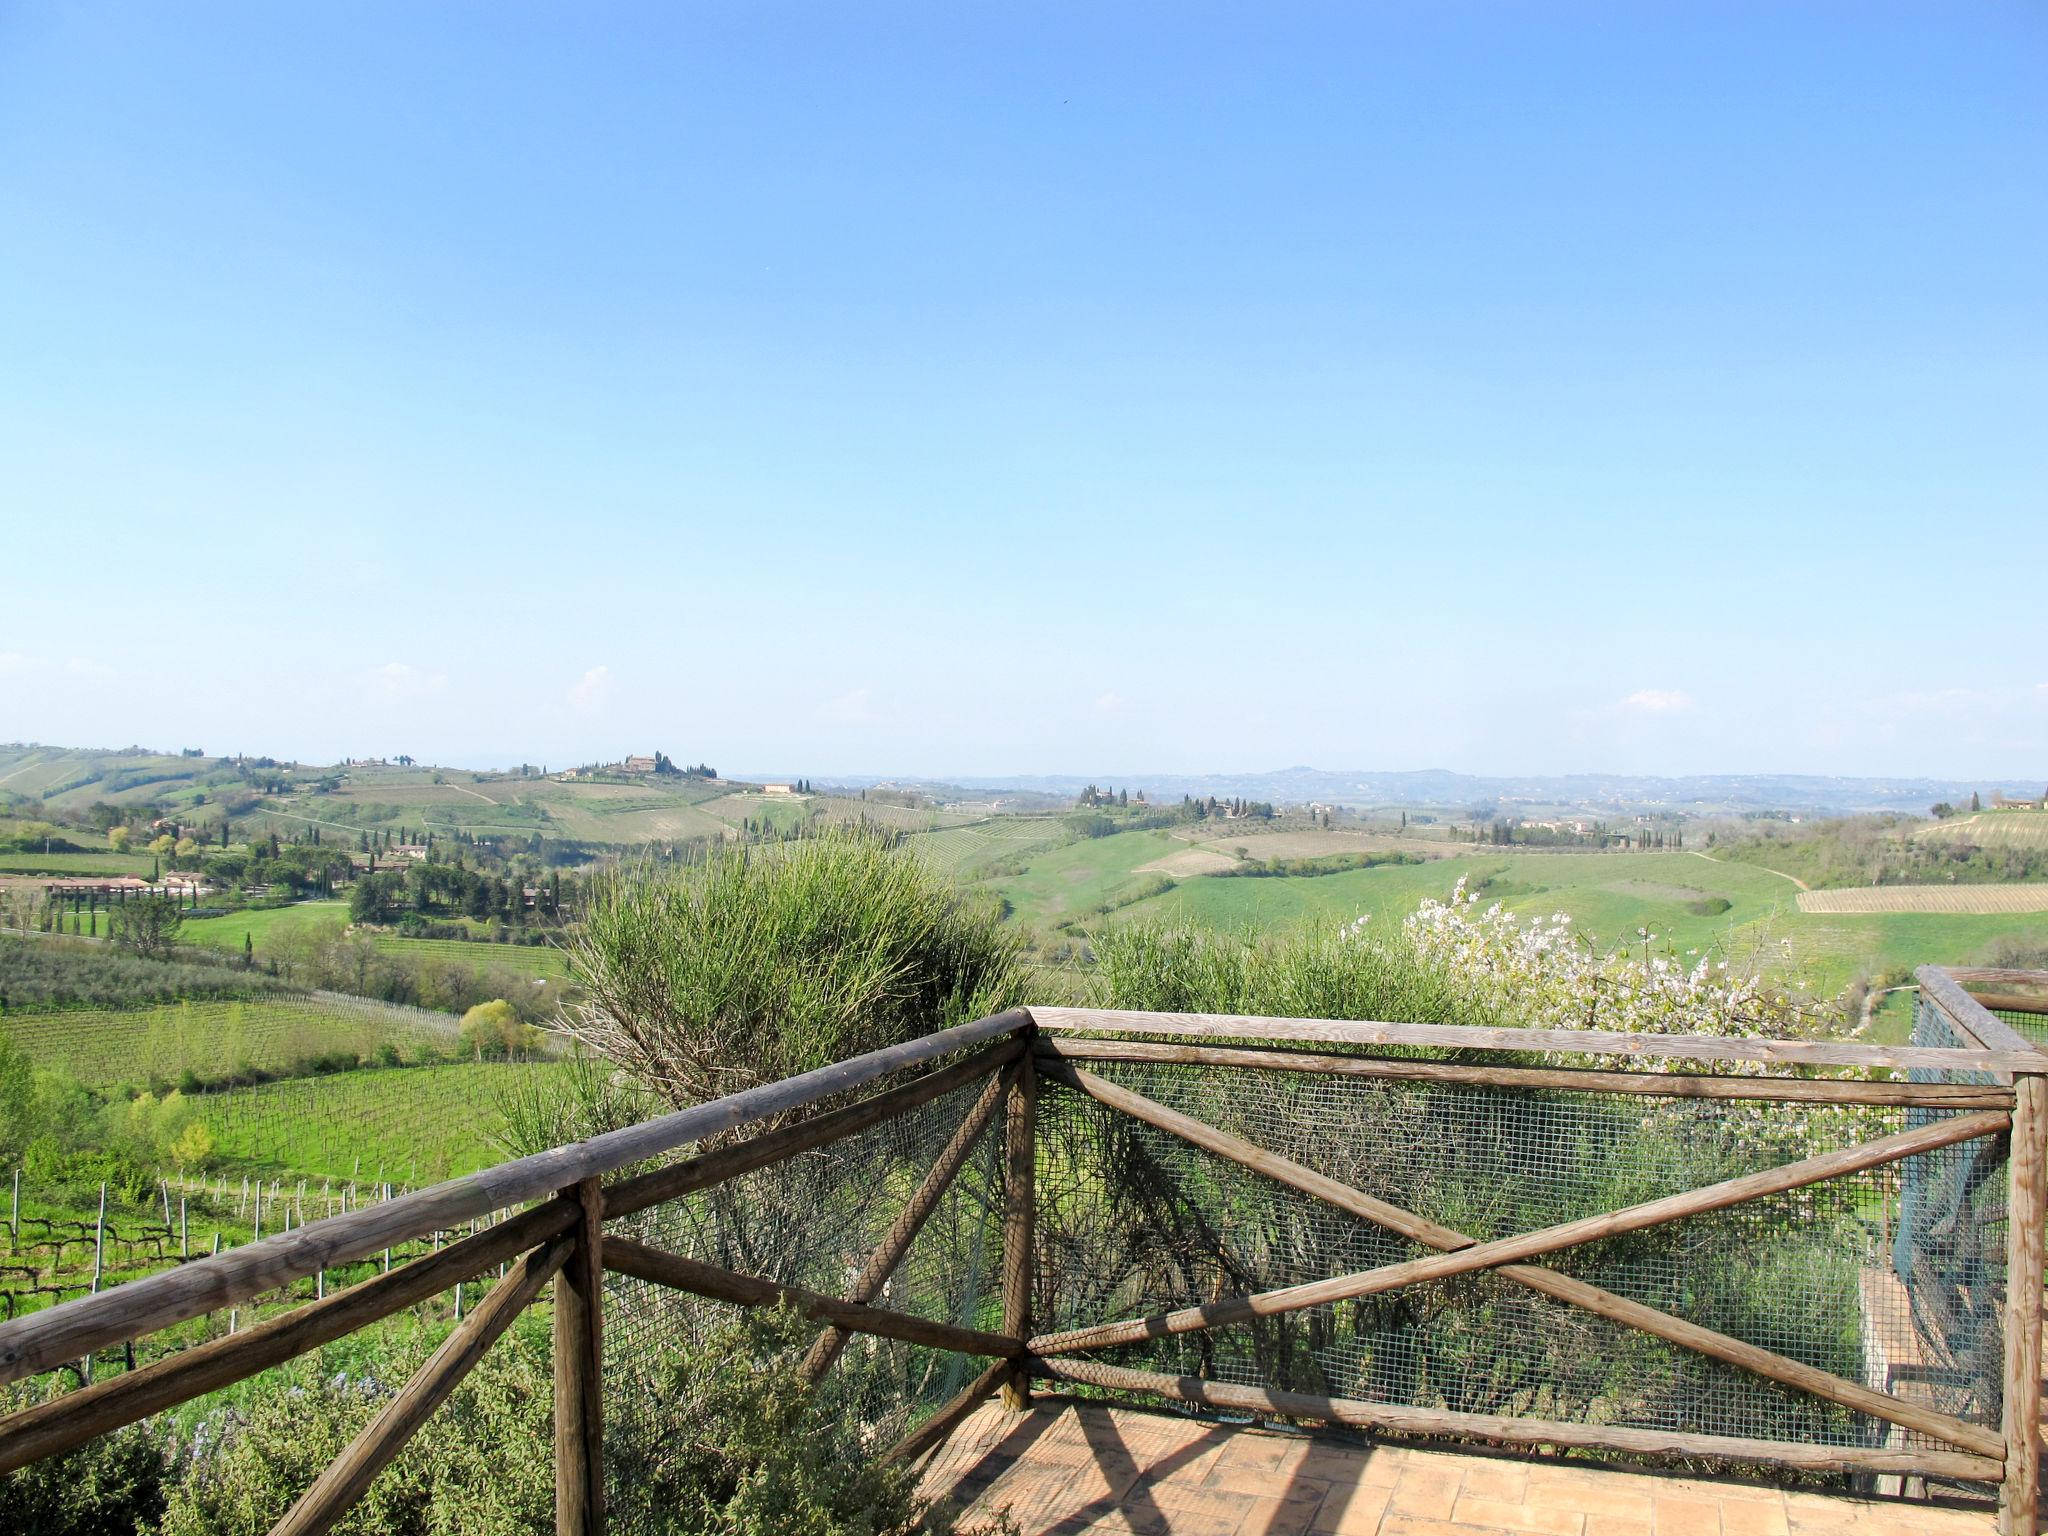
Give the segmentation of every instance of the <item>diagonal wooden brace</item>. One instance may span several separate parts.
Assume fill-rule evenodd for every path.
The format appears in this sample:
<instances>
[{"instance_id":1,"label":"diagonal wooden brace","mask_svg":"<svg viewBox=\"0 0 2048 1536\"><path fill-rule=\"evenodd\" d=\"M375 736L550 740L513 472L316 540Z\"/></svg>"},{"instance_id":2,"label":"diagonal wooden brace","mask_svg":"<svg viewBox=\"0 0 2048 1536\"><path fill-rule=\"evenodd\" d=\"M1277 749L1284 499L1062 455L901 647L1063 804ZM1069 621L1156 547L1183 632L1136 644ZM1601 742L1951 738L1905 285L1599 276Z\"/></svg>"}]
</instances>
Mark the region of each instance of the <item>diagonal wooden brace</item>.
<instances>
[{"instance_id":1,"label":"diagonal wooden brace","mask_svg":"<svg viewBox=\"0 0 2048 1536\"><path fill-rule=\"evenodd\" d=\"M1786 1385L1991 1457L2003 1453L2001 1434L1736 1339L1541 1266L1506 1261L1496 1271L1523 1286ZM1090 1073L1042 1060L1041 1073L1200 1147L1446 1254L1473 1255L1494 1247L1367 1194ZM1031 1340L1033 1354L1054 1355L1107 1346L1103 1339L1114 1331L1114 1342L1128 1342L1186 1328L1154 1326L1214 1310L1285 1297L1311 1287L1298 1287L1149 1319L1133 1320ZM1938 1144L2003 1130L2002 1113L1968 1117L1982 1123ZM1663 1200L1591 1221L1608 1222L1672 1203ZM1720 1208L1737 1200L1717 1198L1678 1215ZM1705 1197L1748 1181L1736 1180L1691 1194ZM1344 1279L1361 1279L1411 1267L1398 1264ZM1783 1176L1827 1159L1815 1159L1772 1172ZM1876 1158L1879 1163L1929 1148L1918 1146ZM1901 1139L1895 1137L1851 1151L1866 1154ZM1246 1317L1291 1309L1279 1306L1245 1312ZM1923 1129L1954 1129L1961 1121L1945 1121ZM1553 1234L1589 1223L1573 1223L1547 1230ZM1657 1224L1652 1220L1632 1223L1615 1231ZM1802 1175L1788 1188L1817 1181ZM1190 1327L1217 1326L1215 1321L1196 1321ZM1762 1189L1738 1198L1756 1198Z\"/></svg>"},{"instance_id":2,"label":"diagonal wooden brace","mask_svg":"<svg viewBox=\"0 0 2048 1536\"><path fill-rule=\"evenodd\" d=\"M991 1079L927 1174L848 1289L845 1299L858 1304L872 1301L898 1265L962 1167L1002 1101L1008 1085L1008 1073ZM799 1379L808 1385L818 1380L832 1367L850 1336L850 1330L833 1324L820 1334L799 1369Z\"/></svg>"}]
</instances>

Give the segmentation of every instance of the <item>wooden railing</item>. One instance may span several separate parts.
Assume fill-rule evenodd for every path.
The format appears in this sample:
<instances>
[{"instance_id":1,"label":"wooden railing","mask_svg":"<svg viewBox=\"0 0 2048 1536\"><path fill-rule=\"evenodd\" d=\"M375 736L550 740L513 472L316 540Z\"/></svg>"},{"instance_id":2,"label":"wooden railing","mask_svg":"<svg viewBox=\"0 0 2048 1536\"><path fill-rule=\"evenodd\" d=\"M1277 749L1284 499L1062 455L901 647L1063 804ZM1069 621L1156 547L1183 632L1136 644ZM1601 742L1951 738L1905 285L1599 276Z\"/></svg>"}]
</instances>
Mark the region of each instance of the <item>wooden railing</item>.
<instances>
[{"instance_id":1,"label":"wooden railing","mask_svg":"<svg viewBox=\"0 0 2048 1536\"><path fill-rule=\"evenodd\" d=\"M1951 1048L1036 1008L1012 1011L348 1213L0 1325L0 1384L273 1292L288 1283L493 1213L513 1213L465 1239L316 1301L0 1419L0 1473L268 1369L502 1266L505 1275L283 1517L277 1532L329 1530L526 1306L553 1281L556 1531L591 1536L604 1527L603 1290L606 1270L742 1307L792 1306L822 1326L799 1371L817 1381L856 1332L989 1360L962 1391L884 1455L895 1461L923 1455L993 1393L1022 1408L1035 1378L1389 1432L1997 1484L2005 1531L2038 1529L2043 1206L2048 1204L2048 1057L1943 971L1921 972L1922 995L1947 1015L1961 1044ZM1587 1245L1973 1142L2009 1147L2002 1423L1978 1423L1679 1317L1535 1262ZM1484 1242L1194 1118L1090 1070L1124 1061L1415 1083L1759 1103L1890 1106L1929 1112L1923 1125L1647 1202ZM1765 1440L1434 1409L1233 1384L1078 1359L1086 1351L1210 1330L1481 1271L1596 1316L1941 1444L1846 1445ZM1158 1312L1033 1333L1035 1175L1040 1082L1079 1096L1429 1250L1419 1258ZM985 1086L842 1294L832 1295L717 1266L604 1230L605 1224L854 1135L980 1081ZM1003 1121L1001 1317L993 1331L877 1305L886 1283L999 1110ZM802 1119L790 1116L920 1067L921 1074ZM1617 1059L1654 1070L1528 1063L1556 1055ZM628 1171L714 1138L716 1147L647 1171ZM1941 1075L1945 1081L1893 1081L1897 1070Z\"/></svg>"}]
</instances>

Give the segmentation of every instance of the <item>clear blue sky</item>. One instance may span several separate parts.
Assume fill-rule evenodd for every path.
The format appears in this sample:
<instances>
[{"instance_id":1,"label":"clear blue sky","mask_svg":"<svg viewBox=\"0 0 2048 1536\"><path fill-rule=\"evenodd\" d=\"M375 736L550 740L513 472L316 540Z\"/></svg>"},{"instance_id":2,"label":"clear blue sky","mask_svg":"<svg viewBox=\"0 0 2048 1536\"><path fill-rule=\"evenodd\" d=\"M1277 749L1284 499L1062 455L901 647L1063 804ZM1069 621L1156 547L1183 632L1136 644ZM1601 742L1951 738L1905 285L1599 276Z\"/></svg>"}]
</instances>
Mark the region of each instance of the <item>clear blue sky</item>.
<instances>
[{"instance_id":1,"label":"clear blue sky","mask_svg":"<svg viewBox=\"0 0 2048 1536\"><path fill-rule=\"evenodd\" d=\"M553 764L656 747L731 769L965 773L1333 767L2021 775L2048 773L2048 12L2038 5L633 6L0 4L0 738Z\"/></svg>"}]
</instances>

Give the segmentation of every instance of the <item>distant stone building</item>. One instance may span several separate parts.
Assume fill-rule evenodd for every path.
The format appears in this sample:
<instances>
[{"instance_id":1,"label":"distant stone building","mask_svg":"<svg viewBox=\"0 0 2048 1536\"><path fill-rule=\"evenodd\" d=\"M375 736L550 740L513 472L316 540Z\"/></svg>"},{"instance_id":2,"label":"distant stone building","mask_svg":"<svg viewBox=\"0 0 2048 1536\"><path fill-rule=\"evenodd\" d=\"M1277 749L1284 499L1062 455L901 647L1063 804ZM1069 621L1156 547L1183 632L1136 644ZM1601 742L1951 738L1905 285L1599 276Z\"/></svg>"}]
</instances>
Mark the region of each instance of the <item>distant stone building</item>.
<instances>
[{"instance_id":1,"label":"distant stone building","mask_svg":"<svg viewBox=\"0 0 2048 1536\"><path fill-rule=\"evenodd\" d=\"M653 774L656 770L656 761L654 756L627 756L622 765L622 771L628 774Z\"/></svg>"}]
</instances>

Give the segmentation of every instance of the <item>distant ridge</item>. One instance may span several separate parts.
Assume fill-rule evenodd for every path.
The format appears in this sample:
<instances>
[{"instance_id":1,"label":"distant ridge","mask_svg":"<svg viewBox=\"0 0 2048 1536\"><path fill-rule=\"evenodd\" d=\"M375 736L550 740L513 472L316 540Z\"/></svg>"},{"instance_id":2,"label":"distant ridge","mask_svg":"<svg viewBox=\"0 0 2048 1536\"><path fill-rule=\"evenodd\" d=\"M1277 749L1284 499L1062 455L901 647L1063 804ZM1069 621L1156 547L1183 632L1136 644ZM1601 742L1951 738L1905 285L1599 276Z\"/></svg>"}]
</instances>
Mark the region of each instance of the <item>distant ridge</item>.
<instances>
[{"instance_id":1,"label":"distant ridge","mask_svg":"<svg viewBox=\"0 0 2048 1536\"><path fill-rule=\"evenodd\" d=\"M1089 783L1144 790L1154 799L1187 795L1249 798L1276 802L1464 808L1479 803L1590 806L1663 806L1704 811L1782 809L1816 813L1894 811L1925 815L1937 801L1965 802L1974 790L1988 801L1995 792L2037 797L2048 777L1976 781L1924 778L1869 778L1768 773L1668 776L1591 773L1560 775L1481 776L1436 769L1402 771L1330 770L1298 766L1256 772L1055 774L948 778L943 784L981 793L1022 792L1071 796ZM854 787L888 784L941 787L930 778L838 775L831 782Z\"/></svg>"}]
</instances>

